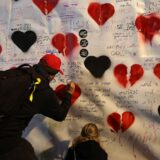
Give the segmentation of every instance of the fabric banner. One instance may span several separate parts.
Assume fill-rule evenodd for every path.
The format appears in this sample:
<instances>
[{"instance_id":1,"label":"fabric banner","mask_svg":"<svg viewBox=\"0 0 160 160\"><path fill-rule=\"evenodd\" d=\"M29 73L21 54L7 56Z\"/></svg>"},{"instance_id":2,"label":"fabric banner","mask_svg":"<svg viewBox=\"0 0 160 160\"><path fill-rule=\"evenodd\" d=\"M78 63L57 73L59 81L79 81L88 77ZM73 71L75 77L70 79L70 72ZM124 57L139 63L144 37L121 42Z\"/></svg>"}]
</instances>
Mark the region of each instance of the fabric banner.
<instances>
[{"instance_id":1,"label":"fabric banner","mask_svg":"<svg viewBox=\"0 0 160 160\"><path fill-rule=\"evenodd\" d=\"M0 69L3 70L25 63L35 64L45 53L57 55L62 61L62 69L65 75L58 74L50 85L55 89L60 85L64 85L69 81L75 81L78 89L77 96L73 102L72 106L64 122L57 122L41 115L36 115L24 133L24 135L32 144L40 160L59 160L63 158L74 137L79 135L82 127L89 122L96 123L100 131L100 142L108 154L110 160L159 160L160 155L159 151L160 145L160 119L158 111L160 103L160 36L160 0L64 0L0 0Z\"/></svg>"}]
</instances>

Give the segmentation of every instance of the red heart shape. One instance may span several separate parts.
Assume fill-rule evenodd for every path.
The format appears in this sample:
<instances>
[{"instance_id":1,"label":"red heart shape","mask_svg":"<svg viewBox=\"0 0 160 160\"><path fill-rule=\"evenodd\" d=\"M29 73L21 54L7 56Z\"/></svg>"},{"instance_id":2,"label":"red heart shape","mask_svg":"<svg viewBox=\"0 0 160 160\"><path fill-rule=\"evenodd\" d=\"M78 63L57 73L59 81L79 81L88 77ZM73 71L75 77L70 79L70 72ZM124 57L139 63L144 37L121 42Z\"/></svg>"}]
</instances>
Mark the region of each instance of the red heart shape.
<instances>
[{"instance_id":1,"label":"red heart shape","mask_svg":"<svg viewBox=\"0 0 160 160\"><path fill-rule=\"evenodd\" d=\"M159 63L154 67L153 71L156 76L160 79L160 63Z\"/></svg>"},{"instance_id":2,"label":"red heart shape","mask_svg":"<svg viewBox=\"0 0 160 160\"><path fill-rule=\"evenodd\" d=\"M133 123L135 119L135 118L132 112L131 112L125 111L127 112L123 112L122 115L122 120L120 114L116 112L115 112L111 114L107 117L107 122L111 127L113 130L113 131L117 132L121 129L122 132L126 131Z\"/></svg>"},{"instance_id":3,"label":"red heart shape","mask_svg":"<svg viewBox=\"0 0 160 160\"><path fill-rule=\"evenodd\" d=\"M88 8L88 12L89 14L95 21L98 25L103 25L109 18L113 16L114 12L115 12L114 7L112 4L108 3L102 4L94 2L95 3L91 3Z\"/></svg>"},{"instance_id":4,"label":"red heart shape","mask_svg":"<svg viewBox=\"0 0 160 160\"><path fill-rule=\"evenodd\" d=\"M46 15L50 13L54 7L58 4L59 0L32 0L35 5L41 10L44 15Z\"/></svg>"},{"instance_id":5,"label":"red heart shape","mask_svg":"<svg viewBox=\"0 0 160 160\"><path fill-rule=\"evenodd\" d=\"M120 130L120 126L121 120L120 122L121 118L120 120L121 116L119 115L120 114L115 112L111 114L110 114L107 119L108 124L110 125L113 130L114 131L118 132Z\"/></svg>"},{"instance_id":6,"label":"red heart shape","mask_svg":"<svg viewBox=\"0 0 160 160\"><path fill-rule=\"evenodd\" d=\"M52 45L56 48L58 49L59 53L61 53L66 56L69 56L72 52L74 48L78 46L78 40L77 36L72 33L68 33L65 35L61 33L59 33L55 35L52 39Z\"/></svg>"},{"instance_id":7,"label":"red heart shape","mask_svg":"<svg viewBox=\"0 0 160 160\"><path fill-rule=\"evenodd\" d=\"M120 84L124 87L126 87L128 82L127 77L127 69L126 65L122 64L118 64L114 69L114 74Z\"/></svg>"},{"instance_id":8,"label":"red heart shape","mask_svg":"<svg viewBox=\"0 0 160 160\"><path fill-rule=\"evenodd\" d=\"M144 71L141 65L137 64L135 64L131 66L131 69L130 74L131 74L129 79L131 86L135 84L136 82L137 81L143 76L144 72Z\"/></svg>"},{"instance_id":9,"label":"red heart shape","mask_svg":"<svg viewBox=\"0 0 160 160\"><path fill-rule=\"evenodd\" d=\"M155 34L159 33L160 27L160 18L154 13L151 14L143 16L144 15L142 15L136 18L135 24L138 30L139 31L143 34L144 38L144 42L149 42L151 43L153 38Z\"/></svg>"},{"instance_id":10,"label":"red heart shape","mask_svg":"<svg viewBox=\"0 0 160 160\"><path fill-rule=\"evenodd\" d=\"M119 83L124 87L126 87L128 83L128 82L129 81L131 86L132 86L143 76L144 72L144 71L141 65L137 64L132 65L131 68L129 80L128 80L127 77L127 66L123 64L118 64L114 69L114 74Z\"/></svg>"},{"instance_id":11,"label":"red heart shape","mask_svg":"<svg viewBox=\"0 0 160 160\"><path fill-rule=\"evenodd\" d=\"M67 88L67 86L63 84L62 84L58 86L57 86L55 90L56 95L57 95L60 100L63 100L65 96L65 92ZM81 90L79 86L76 84L75 87L75 91L72 96L71 101L71 105L76 101L81 94Z\"/></svg>"},{"instance_id":12,"label":"red heart shape","mask_svg":"<svg viewBox=\"0 0 160 160\"><path fill-rule=\"evenodd\" d=\"M133 123L135 119L135 118L132 112L131 112L125 111L127 112L123 112L122 117L122 122L121 126L122 132L126 131Z\"/></svg>"}]
</instances>

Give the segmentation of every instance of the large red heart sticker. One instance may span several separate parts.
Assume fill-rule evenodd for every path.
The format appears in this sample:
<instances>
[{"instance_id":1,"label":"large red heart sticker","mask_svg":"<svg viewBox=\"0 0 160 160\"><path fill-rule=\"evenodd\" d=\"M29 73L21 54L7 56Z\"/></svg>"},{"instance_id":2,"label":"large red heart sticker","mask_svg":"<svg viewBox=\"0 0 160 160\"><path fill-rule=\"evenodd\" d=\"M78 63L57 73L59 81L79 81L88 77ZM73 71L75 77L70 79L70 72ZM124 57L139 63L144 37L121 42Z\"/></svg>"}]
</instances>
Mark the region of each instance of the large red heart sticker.
<instances>
[{"instance_id":1,"label":"large red heart sticker","mask_svg":"<svg viewBox=\"0 0 160 160\"><path fill-rule=\"evenodd\" d=\"M123 132L127 130L133 123L135 119L134 114L131 112L125 111L127 112L123 112L122 115L122 119L121 116L119 113L115 112L114 112L107 117L107 122L112 129L111 130L111 131L116 132L117 132L121 130Z\"/></svg>"},{"instance_id":2,"label":"large red heart sticker","mask_svg":"<svg viewBox=\"0 0 160 160\"><path fill-rule=\"evenodd\" d=\"M115 12L114 7L112 4L108 3L102 4L94 2L95 3L91 3L88 8L88 13L94 20L98 25L103 25L109 18L113 16L114 12Z\"/></svg>"},{"instance_id":3,"label":"large red heart sticker","mask_svg":"<svg viewBox=\"0 0 160 160\"><path fill-rule=\"evenodd\" d=\"M66 90L67 90L67 86L63 84L61 84L57 86L55 90L55 92L59 99L62 100L64 99ZM81 94L81 90L79 86L76 84L75 87L75 91L72 96L71 101L71 105L76 101Z\"/></svg>"},{"instance_id":4,"label":"large red heart sticker","mask_svg":"<svg viewBox=\"0 0 160 160\"><path fill-rule=\"evenodd\" d=\"M156 64L156 65L153 70L154 74L160 79L160 63Z\"/></svg>"},{"instance_id":5,"label":"large red heart sticker","mask_svg":"<svg viewBox=\"0 0 160 160\"><path fill-rule=\"evenodd\" d=\"M132 65L131 67L129 79L128 81L127 74L127 66L123 64L118 64L114 69L114 75L115 77L122 86L126 88L128 83L129 82L132 87L141 77L142 79L142 77L144 73L144 71L141 65L137 64Z\"/></svg>"},{"instance_id":6,"label":"large red heart sticker","mask_svg":"<svg viewBox=\"0 0 160 160\"><path fill-rule=\"evenodd\" d=\"M57 4L58 4L59 0L32 0L35 5L41 10L44 15L48 15Z\"/></svg>"},{"instance_id":7,"label":"large red heart sticker","mask_svg":"<svg viewBox=\"0 0 160 160\"><path fill-rule=\"evenodd\" d=\"M65 35L61 33L59 33L55 35L52 39L52 45L56 48L58 49L59 53L62 53L63 55L68 57L69 56L70 56L74 48L78 46L79 45L78 43L78 39L76 35L72 33L68 33Z\"/></svg>"},{"instance_id":8,"label":"large red heart sticker","mask_svg":"<svg viewBox=\"0 0 160 160\"><path fill-rule=\"evenodd\" d=\"M141 32L143 34L144 38L143 37L144 42L150 42L150 44L152 44L152 40L154 36L154 35L159 34L160 26L160 17L159 17L154 13L152 13L148 15L142 15L137 17L135 23L136 26L139 32Z\"/></svg>"}]
</instances>

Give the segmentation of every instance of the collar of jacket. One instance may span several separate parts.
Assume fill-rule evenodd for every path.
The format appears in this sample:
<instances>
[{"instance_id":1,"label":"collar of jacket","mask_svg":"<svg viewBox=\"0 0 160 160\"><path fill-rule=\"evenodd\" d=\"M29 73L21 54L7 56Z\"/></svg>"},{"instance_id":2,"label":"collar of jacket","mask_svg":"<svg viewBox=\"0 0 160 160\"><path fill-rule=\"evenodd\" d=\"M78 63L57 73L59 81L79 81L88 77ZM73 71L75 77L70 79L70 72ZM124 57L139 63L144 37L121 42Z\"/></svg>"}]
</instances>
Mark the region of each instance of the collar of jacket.
<instances>
[{"instance_id":1,"label":"collar of jacket","mask_svg":"<svg viewBox=\"0 0 160 160\"><path fill-rule=\"evenodd\" d=\"M47 72L43 69L44 68L37 64L33 66L36 72L43 76L45 80L47 80L49 83L50 75L47 73L49 72Z\"/></svg>"}]
</instances>

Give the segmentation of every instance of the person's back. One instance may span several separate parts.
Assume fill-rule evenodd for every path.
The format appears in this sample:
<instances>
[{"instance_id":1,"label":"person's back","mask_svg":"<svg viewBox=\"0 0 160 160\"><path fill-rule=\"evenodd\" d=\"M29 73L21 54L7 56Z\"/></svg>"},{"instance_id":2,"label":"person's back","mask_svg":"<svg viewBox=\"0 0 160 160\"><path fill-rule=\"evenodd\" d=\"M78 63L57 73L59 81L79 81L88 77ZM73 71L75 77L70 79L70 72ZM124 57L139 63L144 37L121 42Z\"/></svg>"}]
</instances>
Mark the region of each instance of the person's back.
<instances>
[{"instance_id":1,"label":"person's back","mask_svg":"<svg viewBox=\"0 0 160 160\"><path fill-rule=\"evenodd\" d=\"M107 154L102 148L100 145L99 140L99 134L98 129L96 125L92 123L87 123L82 129L81 135L78 137L74 139L72 147L69 148L67 154L65 158L65 160L106 160L108 159L108 155Z\"/></svg>"}]
</instances>

